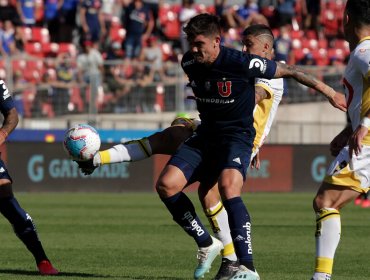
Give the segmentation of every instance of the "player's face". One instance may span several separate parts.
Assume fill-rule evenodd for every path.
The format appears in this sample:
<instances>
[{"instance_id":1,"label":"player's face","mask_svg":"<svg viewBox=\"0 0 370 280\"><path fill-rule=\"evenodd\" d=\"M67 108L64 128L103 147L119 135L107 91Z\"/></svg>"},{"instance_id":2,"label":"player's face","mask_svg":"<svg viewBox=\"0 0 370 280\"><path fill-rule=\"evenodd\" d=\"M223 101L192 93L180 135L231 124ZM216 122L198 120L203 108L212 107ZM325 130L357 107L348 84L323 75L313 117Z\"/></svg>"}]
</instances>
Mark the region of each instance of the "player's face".
<instances>
[{"instance_id":1,"label":"player's face","mask_svg":"<svg viewBox=\"0 0 370 280\"><path fill-rule=\"evenodd\" d=\"M218 56L219 52L220 37L216 36L217 37L211 36L197 35L194 39L190 40L189 39L190 50L192 53L195 59L198 63L210 64L214 62Z\"/></svg>"},{"instance_id":2,"label":"player's face","mask_svg":"<svg viewBox=\"0 0 370 280\"><path fill-rule=\"evenodd\" d=\"M246 36L242 39L243 47L242 51L249 54L260 55L258 56L265 57L266 55L266 44L260 39L252 35L247 35L249 36Z\"/></svg>"}]
</instances>

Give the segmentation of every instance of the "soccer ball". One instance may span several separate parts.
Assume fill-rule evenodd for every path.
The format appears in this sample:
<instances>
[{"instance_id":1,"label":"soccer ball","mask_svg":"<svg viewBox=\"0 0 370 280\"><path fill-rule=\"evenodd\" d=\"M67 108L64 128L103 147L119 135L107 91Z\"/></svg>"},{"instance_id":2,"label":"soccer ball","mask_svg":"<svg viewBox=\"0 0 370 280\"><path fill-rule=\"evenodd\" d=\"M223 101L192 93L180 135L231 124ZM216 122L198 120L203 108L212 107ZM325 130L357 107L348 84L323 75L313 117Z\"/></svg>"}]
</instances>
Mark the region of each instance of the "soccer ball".
<instances>
[{"instance_id":1,"label":"soccer ball","mask_svg":"<svg viewBox=\"0 0 370 280\"><path fill-rule=\"evenodd\" d=\"M79 161L86 161L94 157L95 153L99 151L101 143L100 137L96 129L91 126L87 124L79 124L67 130L65 135L63 144L64 148L68 155L70 157L74 160Z\"/></svg>"}]
</instances>

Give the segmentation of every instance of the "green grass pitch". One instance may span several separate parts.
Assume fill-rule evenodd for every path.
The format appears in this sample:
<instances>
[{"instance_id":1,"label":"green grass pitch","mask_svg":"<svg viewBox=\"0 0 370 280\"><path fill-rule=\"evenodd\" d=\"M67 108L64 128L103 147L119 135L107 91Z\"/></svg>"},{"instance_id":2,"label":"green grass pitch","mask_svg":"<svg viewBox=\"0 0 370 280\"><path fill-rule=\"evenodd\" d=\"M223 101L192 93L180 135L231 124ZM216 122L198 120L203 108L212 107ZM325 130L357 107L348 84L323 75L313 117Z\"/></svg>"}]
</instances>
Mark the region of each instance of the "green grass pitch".
<instances>
[{"instance_id":1,"label":"green grass pitch","mask_svg":"<svg viewBox=\"0 0 370 280\"><path fill-rule=\"evenodd\" d=\"M130 193L109 194L103 193L18 193L17 197L21 204L31 215L35 221L42 241L49 257L61 273L55 279L77 280L82 279L155 279L170 280L191 279L196 263L196 244L172 220L169 214L155 193L138 194ZM252 233L255 264L262 280L308 280L312 275L314 264L314 215L311 209L313 194L280 193L255 193L242 196L252 217L253 225ZM342 210L342 237L335 262L333 280L364 280L370 278L368 263L370 256L370 209L363 209L352 204ZM23 245L14 235L9 224L2 216L0 220L0 279L39 279L33 259ZM200 218L207 224L195 194L190 194L191 199L195 202ZM211 279L217 271L220 261L219 257L205 279ZM42 277L47 280L52 277Z\"/></svg>"}]
</instances>

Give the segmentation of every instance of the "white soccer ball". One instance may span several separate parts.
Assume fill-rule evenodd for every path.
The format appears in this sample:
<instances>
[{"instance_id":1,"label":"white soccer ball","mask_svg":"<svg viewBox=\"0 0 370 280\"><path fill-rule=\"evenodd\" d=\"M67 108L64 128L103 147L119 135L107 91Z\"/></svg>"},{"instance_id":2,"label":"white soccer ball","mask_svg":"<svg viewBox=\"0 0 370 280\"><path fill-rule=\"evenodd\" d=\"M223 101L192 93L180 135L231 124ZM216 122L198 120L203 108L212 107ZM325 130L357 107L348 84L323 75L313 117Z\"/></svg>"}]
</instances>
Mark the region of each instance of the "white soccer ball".
<instances>
[{"instance_id":1,"label":"white soccer ball","mask_svg":"<svg viewBox=\"0 0 370 280\"><path fill-rule=\"evenodd\" d=\"M95 128L87 124L79 124L67 130L65 135L63 144L64 148L68 155L70 157L74 160L79 161L86 161L94 157L95 153L99 151L101 143L100 137L98 133Z\"/></svg>"}]
</instances>

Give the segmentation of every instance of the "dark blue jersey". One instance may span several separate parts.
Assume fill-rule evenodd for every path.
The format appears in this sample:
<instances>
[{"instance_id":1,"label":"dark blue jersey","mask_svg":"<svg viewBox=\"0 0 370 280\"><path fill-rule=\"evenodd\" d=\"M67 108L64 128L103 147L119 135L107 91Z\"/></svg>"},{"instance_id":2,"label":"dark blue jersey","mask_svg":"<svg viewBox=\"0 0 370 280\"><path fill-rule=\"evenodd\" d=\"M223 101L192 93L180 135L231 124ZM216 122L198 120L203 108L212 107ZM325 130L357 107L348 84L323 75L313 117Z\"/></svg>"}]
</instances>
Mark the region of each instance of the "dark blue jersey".
<instances>
[{"instance_id":1,"label":"dark blue jersey","mask_svg":"<svg viewBox=\"0 0 370 280\"><path fill-rule=\"evenodd\" d=\"M0 111L3 115L4 114L14 107L14 103L12 98L3 80L0 80Z\"/></svg>"},{"instance_id":2,"label":"dark blue jersey","mask_svg":"<svg viewBox=\"0 0 370 280\"><path fill-rule=\"evenodd\" d=\"M258 77L270 79L274 76L276 69L276 62L254 55L249 55L233 49L221 46L220 53L215 62L210 66L196 62L192 54L188 52L184 54L181 64L189 79L189 85L193 90L197 104L197 108L200 114L201 124L198 130L199 133L205 133L211 135L222 133L235 133L246 132L253 140L255 133L253 122L253 110L255 106L255 95L254 78Z\"/></svg>"}]
</instances>

